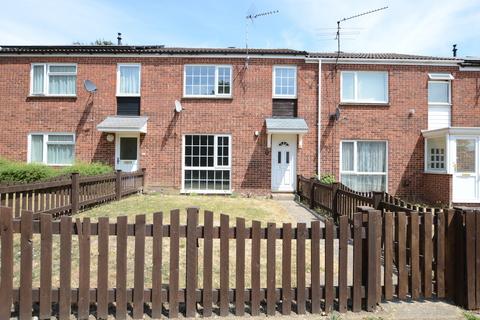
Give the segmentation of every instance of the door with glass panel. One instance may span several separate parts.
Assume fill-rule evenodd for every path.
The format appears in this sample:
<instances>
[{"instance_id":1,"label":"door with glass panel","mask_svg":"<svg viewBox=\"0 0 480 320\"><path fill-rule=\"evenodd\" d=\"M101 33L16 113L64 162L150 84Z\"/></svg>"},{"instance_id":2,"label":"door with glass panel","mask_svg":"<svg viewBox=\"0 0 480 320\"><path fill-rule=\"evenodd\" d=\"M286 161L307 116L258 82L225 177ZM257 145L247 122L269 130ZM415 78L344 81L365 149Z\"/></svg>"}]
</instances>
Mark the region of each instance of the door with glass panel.
<instances>
[{"instance_id":1,"label":"door with glass panel","mask_svg":"<svg viewBox=\"0 0 480 320\"><path fill-rule=\"evenodd\" d=\"M132 172L138 170L139 160L139 136L130 134L116 134L116 170L120 170L124 172Z\"/></svg>"},{"instance_id":2,"label":"door with glass panel","mask_svg":"<svg viewBox=\"0 0 480 320\"><path fill-rule=\"evenodd\" d=\"M272 191L283 192L291 192L295 190L296 148L296 135L272 135Z\"/></svg>"},{"instance_id":3,"label":"door with glass panel","mask_svg":"<svg viewBox=\"0 0 480 320\"><path fill-rule=\"evenodd\" d=\"M479 184L478 155L478 138L467 137L463 138L457 137L459 138L454 139L454 146L453 151L454 155L453 170L454 171L453 178L453 202L477 202L480 200L479 191Z\"/></svg>"}]
</instances>

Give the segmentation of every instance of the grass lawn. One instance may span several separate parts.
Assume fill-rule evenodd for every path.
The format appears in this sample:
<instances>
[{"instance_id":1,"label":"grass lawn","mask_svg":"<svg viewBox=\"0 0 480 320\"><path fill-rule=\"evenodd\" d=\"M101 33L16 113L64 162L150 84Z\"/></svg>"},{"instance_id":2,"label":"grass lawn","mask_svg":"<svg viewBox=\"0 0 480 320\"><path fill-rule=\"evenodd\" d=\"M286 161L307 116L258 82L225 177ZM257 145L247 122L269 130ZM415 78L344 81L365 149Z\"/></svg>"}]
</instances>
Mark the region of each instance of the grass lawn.
<instances>
[{"instance_id":1,"label":"grass lawn","mask_svg":"<svg viewBox=\"0 0 480 320\"><path fill-rule=\"evenodd\" d=\"M194 206L200 209L199 224L203 225L203 210L209 210L214 212L214 224L219 225L220 213L227 213L230 217L230 226L235 226L235 218L240 217L245 218L247 226L251 225L252 220L262 221L262 226L266 228L267 222L277 222L277 227L281 227L282 223L294 223L291 217L279 203L273 200L258 198L248 198L221 196L194 196L164 195L157 193L145 195L137 195L126 198L120 201L102 205L74 216L72 219L89 217L95 223L98 217L109 216L111 224L115 222L118 216L127 215L130 223L134 223L136 214L147 214L147 223L153 223L153 212L164 212L164 224L169 224L169 212L173 209L180 209L181 215L181 225L186 223L186 208ZM98 237L91 236L91 251L90 286L94 289L97 285ZM109 240L109 287L115 287L116 271L115 263L116 259L116 237L112 236ZM53 276L52 283L54 287L59 286L60 253L59 236L55 235L53 241ZM34 235L33 287L39 286L40 264L40 234ZM151 287L152 261L152 237L146 237L145 266L145 287ZM134 237L128 237L127 287L133 287L134 261L135 252L134 247ZM72 244L72 287L78 287L78 264L79 250L77 236L73 235ZM213 275L213 287L219 287L220 245L219 240L214 240ZM169 271L169 238L165 238L162 245L163 251L163 263L162 267L163 283L168 283ZM235 240L231 240L229 244L230 286L235 287ZM185 286L185 251L186 242L185 238L180 238L180 288ZM20 256L20 234L15 234L15 255L16 259L14 285L19 286ZM266 287L266 241L262 239L261 248L261 286ZM250 286L250 259L251 241L246 240L246 259L245 264L246 286ZM199 239L198 266L199 287L202 287L203 253L203 240ZM281 241L277 241L277 286L281 284ZM310 267L310 244L308 240L306 244L307 280ZM292 244L292 262L295 262L295 240ZM294 286L295 280L295 263L292 263L292 278Z\"/></svg>"}]
</instances>

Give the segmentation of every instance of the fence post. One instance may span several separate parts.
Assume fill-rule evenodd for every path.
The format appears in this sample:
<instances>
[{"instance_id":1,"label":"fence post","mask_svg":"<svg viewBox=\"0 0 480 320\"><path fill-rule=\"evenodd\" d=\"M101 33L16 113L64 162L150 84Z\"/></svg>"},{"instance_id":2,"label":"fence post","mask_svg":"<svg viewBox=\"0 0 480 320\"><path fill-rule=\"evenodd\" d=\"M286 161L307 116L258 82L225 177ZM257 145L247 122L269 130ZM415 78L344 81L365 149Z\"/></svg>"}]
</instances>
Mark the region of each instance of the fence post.
<instances>
[{"instance_id":1,"label":"fence post","mask_svg":"<svg viewBox=\"0 0 480 320\"><path fill-rule=\"evenodd\" d=\"M311 180L310 187L310 209L314 209L315 205L315 182L312 178Z\"/></svg>"},{"instance_id":2,"label":"fence post","mask_svg":"<svg viewBox=\"0 0 480 320\"><path fill-rule=\"evenodd\" d=\"M146 168L142 168L141 170L143 175L142 176L142 192L144 191L146 183Z\"/></svg>"},{"instance_id":3,"label":"fence post","mask_svg":"<svg viewBox=\"0 0 480 320\"><path fill-rule=\"evenodd\" d=\"M445 286L447 297L453 300L455 299L455 263L456 265L455 256L455 252L456 248L455 237L456 233L454 215L455 217L455 210L451 209L445 210L445 239L446 237L445 246Z\"/></svg>"},{"instance_id":4,"label":"fence post","mask_svg":"<svg viewBox=\"0 0 480 320\"><path fill-rule=\"evenodd\" d=\"M121 186L121 174L122 174L121 170L117 170L116 173L115 190L116 195L116 199L117 201L121 200L122 193Z\"/></svg>"},{"instance_id":5,"label":"fence post","mask_svg":"<svg viewBox=\"0 0 480 320\"><path fill-rule=\"evenodd\" d=\"M74 171L71 175L71 196L70 194L71 200L70 198L71 206L71 211L72 215L77 213L79 208L79 173Z\"/></svg>"},{"instance_id":6,"label":"fence post","mask_svg":"<svg viewBox=\"0 0 480 320\"><path fill-rule=\"evenodd\" d=\"M382 281L378 273L379 269L378 267L380 263L380 257L378 245L378 238L381 233L381 227L379 223L380 211L376 210L368 210L368 229L367 233L368 241L368 262L367 285L367 311L372 311L376 309L376 306L380 299L377 288L378 284L377 282Z\"/></svg>"},{"instance_id":7,"label":"fence post","mask_svg":"<svg viewBox=\"0 0 480 320\"><path fill-rule=\"evenodd\" d=\"M338 211L337 206L338 192L340 185L340 183L339 182L335 182L333 183L332 184L332 215L335 221L338 221Z\"/></svg>"},{"instance_id":8,"label":"fence post","mask_svg":"<svg viewBox=\"0 0 480 320\"><path fill-rule=\"evenodd\" d=\"M376 210L380 210L381 202L383 201L384 197L384 192L373 191L373 206Z\"/></svg>"}]
</instances>

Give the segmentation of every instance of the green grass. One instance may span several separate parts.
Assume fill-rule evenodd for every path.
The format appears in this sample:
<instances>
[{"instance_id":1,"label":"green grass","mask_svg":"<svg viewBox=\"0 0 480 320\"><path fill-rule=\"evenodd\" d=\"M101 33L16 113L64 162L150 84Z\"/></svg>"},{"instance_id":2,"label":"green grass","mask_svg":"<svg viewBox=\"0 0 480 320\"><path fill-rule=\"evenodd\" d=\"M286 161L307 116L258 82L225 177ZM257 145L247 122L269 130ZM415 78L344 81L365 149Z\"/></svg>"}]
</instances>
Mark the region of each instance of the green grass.
<instances>
[{"instance_id":1,"label":"green grass","mask_svg":"<svg viewBox=\"0 0 480 320\"><path fill-rule=\"evenodd\" d=\"M468 312L464 312L463 314L465 319L468 320L480 320L480 316L473 314L475 313Z\"/></svg>"}]
</instances>

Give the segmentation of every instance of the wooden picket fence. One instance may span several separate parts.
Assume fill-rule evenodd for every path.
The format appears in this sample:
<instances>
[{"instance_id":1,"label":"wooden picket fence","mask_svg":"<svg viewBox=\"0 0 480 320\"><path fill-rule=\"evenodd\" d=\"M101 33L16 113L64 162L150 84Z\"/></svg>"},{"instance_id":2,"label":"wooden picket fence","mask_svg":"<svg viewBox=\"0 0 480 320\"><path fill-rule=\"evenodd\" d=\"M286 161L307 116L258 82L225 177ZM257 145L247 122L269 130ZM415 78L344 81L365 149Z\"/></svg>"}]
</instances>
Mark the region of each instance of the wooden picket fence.
<instances>
[{"instance_id":1,"label":"wooden picket fence","mask_svg":"<svg viewBox=\"0 0 480 320\"><path fill-rule=\"evenodd\" d=\"M220 215L220 226L214 226L214 213L204 211L203 225L199 225L199 208L187 208L186 225L180 225L180 211L174 209L167 216L171 224L163 224L164 214L153 213L153 224L147 224L145 215L136 215L134 224L129 224L125 215L112 222L107 216L92 223L89 218L73 220L69 215L56 220L49 214L40 214L40 220L34 220L31 212L23 211L19 219L15 218L11 208L2 207L0 211L1 262L0 285L0 319L7 319L13 311L21 319L29 319L37 312L40 319L49 319L52 314L52 303L57 306L59 319L67 319L74 309L79 319L86 319L93 309L97 317L105 320L110 310L119 320L127 317L128 305L132 305L132 318L142 319L146 309L155 319L165 314L174 319L182 312L186 317L219 315L226 316L233 311L236 316L280 313L284 315L339 311L373 310L381 300L449 297L468 308L479 307L479 281L480 221L479 214L461 210L452 210L434 215L429 211L421 215L416 212L383 212L369 208L358 208L351 222L346 215L340 216L338 226L328 219L323 226L316 220L308 226L302 222L296 225L268 223L266 228L256 220L247 228L245 219L237 218L233 227L228 215ZM97 286L92 288L91 242L98 239ZM59 286L53 286L52 250L59 250ZM127 286L128 258L133 260L133 287ZM72 259L72 240L78 244L79 262ZM32 275L40 273L39 287L34 287ZM19 286L13 286L14 271L20 274ZM151 274L146 274L146 258L151 258ZM116 248L116 259L108 258L111 246ZM146 257L146 247L152 245L151 257ZM73 277L78 277L78 287L72 288ZM40 249L40 257L32 251L36 244ZM133 245L134 257L129 257L128 247ZM78 273L73 273L72 264L78 265ZM235 254L233 260L229 254L233 246ZM146 277L151 277L151 285L146 285ZM169 265L164 271L164 259ZM115 281L108 279L113 272ZM185 261L185 267L181 267L180 260ZM182 277L186 286L180 287ZM213 285L219 278L219 286Z\"/></svg>"},{"instance_id":2,"label":"wooden picket fence","mask_svg":"<svg viewBox=\"0 0 480 320\"><path fill-rule=\"evenodd\" d=\"M74 173L69 177L65 177L51 181L25 184L19 184L0 186L0 205L12 208L17 218L23 210L32 211L37 218L40 213L47 213L56 217L66 214L75 214L80 210L90 206L114 200L118 200L122 197L131 194L136 193L143 189L145 178L145 170L135 172L127 173L119 171L115 173L86 177L80 177L78 173Z\"/></svg>"}]
</instances>

